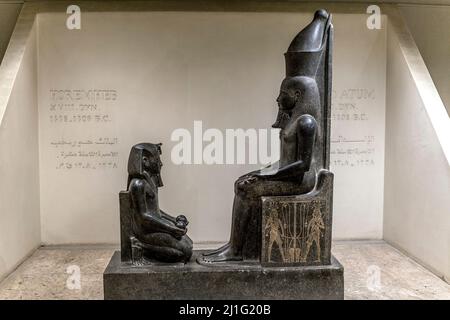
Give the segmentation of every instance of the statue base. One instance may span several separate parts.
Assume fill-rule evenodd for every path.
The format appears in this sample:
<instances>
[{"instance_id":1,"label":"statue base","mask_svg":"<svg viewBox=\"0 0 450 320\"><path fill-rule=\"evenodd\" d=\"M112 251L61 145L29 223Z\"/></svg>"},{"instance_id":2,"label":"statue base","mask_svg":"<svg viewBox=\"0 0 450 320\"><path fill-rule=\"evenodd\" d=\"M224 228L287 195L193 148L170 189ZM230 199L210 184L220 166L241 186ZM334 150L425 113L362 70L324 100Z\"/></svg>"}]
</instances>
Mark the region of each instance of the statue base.
<instances>
[{"instance_id":1,"label":"statue base","mask_svg":"<svg viewBox=\"0 0 450 320\"><path fill-rule=\"evenodd\" d=\"M134 300L155 299L202 299L206 300L215 299L233 300L248 299L344 299L344 279L342 266L333 256L330 265L312 266L264 267L259 264L225 263L211 267L198 264L195 259L204 251L195 251L190 261L186 264L157 264L141 266L136 266L121 262L120 252L116 251L113 256L103 275L104 287L104 298L108 300L117 299L130 299Z\"/></svg>"}]
</instances>

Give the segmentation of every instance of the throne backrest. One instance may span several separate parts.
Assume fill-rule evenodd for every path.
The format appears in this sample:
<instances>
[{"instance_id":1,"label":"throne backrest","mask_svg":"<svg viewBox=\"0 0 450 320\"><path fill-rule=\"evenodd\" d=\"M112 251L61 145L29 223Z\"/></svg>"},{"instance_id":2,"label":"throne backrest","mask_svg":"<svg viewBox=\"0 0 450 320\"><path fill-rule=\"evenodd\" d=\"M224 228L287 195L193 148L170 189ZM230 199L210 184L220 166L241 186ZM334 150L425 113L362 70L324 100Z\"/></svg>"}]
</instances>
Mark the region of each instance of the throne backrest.
<instances>
[{"instance_id":1,"label":"throne backrest","mask_svg":"<svg viewBox=\"0 0 450 320\"><path fill-rule=\"evenodd\" d=\"M120 213L120 226L121 258L122 262L129 262L132 260L131 249L131 241L130 237L133 235L132 226L132 214L131 199L129 191L122 191L119 193Z\"/></svg>"}]
</instances>

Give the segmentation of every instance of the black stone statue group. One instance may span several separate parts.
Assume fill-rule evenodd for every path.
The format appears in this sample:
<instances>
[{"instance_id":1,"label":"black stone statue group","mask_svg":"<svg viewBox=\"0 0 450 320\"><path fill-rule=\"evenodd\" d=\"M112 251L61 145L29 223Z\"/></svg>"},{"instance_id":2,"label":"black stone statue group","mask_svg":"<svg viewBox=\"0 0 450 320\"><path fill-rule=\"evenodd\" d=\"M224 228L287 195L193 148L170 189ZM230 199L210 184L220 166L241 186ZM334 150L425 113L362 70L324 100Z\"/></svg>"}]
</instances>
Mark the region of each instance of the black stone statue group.
<instances>
[{"instance_id":1,"label":"black stone statue group","mask_svg":"<svg viewBox=\"0 0 450 320\"><path fill-rule=\"evenodd\" d=\"M330 136L332 30L331 17L325 10L318 10L310 24L296 35L285 54L286 76L282 82L277 100L279 111L273 127L280 128L280 160L269 167L246 174L237 179L234 186L235 193L232 216L232 228L229 242L220 248L196 255L197 263L208 266L245 263L264 260L268 263L307 265L329 263L330 259L332 194L332 174L329 170ZM187 233L188 220L184 215L172 216L161 209L158 203L158 188L163 186L161 175L161 144L141 143L132 147L129 158L127 191L121 192L121 223L122 261L137 265L169 263L186 263L191 260L193 253L193 244ZM270 206L264 205L264 199L270 199Z\"/></svg>"}]
</instances>

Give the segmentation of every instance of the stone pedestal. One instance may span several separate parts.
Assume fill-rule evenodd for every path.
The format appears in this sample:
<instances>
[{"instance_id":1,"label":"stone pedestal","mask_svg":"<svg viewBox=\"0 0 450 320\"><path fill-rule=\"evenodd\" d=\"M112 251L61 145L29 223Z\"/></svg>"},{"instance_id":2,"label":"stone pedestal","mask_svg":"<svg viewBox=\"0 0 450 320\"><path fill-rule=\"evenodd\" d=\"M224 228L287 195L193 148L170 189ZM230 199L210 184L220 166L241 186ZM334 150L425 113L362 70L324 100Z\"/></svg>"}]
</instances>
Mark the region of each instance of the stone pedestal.
<instances>
[{"instance_id":1,"label":"stone pedestal","mask_svg":"<svg viewBox=\"0 0 450 320\"><path fill-rule=\"evenodd\" d=\"M196 250L189 264L164 264L137 266L121 262L120 254L117 250L113 256L103 275L104 283L104 299L258 299L344 299L344 287L343 266L332 256L331 264L318 266L265 267L258 263L229 263L212 267L204 266L197 263L196 259L201 252Z\"/></svg>"}]
</instances>

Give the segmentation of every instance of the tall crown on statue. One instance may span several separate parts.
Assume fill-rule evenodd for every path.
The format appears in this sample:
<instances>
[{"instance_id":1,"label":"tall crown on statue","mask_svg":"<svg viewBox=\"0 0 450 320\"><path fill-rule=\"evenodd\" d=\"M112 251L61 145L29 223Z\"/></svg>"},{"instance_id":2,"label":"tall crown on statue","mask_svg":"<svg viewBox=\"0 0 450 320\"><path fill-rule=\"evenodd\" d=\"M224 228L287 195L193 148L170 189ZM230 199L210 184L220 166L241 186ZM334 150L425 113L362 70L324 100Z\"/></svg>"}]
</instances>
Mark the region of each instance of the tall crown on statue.
<instances>
[{"instance_id":1,"label":"tall crown on statue","mask_svg":"<svg viewBox=\"0 0 450 320\"><path fill-rule=\"evenodd\" d=\"M327 49L327 41L332 27L331 22L331 15L327 11L322 9L315 12L314 18L310 24L297 34L297 35L292 41L285 55L286 69L286 77L305 76L315 78L322 60L324 53Z\"/></svg>"}]
</instances>

